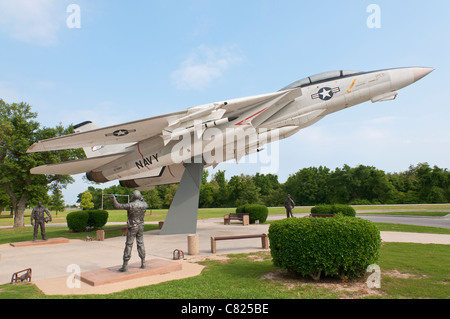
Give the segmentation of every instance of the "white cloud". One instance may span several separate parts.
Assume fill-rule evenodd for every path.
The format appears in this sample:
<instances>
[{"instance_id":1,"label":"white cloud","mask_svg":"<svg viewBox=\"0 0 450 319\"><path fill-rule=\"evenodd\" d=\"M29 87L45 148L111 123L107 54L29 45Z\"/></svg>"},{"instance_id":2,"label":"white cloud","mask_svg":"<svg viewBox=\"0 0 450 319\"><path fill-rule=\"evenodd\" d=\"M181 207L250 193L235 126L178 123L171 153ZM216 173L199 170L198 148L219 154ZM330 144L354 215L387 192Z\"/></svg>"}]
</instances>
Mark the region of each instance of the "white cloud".
<instances>
[{"instance_id":1,"label":"white cloud","mask_svg":"<svg viewBox=\"0 0 450 319\"><path fill-rule=\"evenodd\" d=\"M14 39L27 43L43 45L52 45L58 42L57 36L60 29L65 26L65 7L63 1L51 0L0 0L0 32L4 33Z\"/></svg>"},{"instance_id":2,"label":"white cloud","mask_svg":"<svg viewBox=\"0 0 450 319\"><path fill-rule=\"evenodd\" d=\"M201 90L209 86L212 81L219 78L233 65L243 60L242 55L236 47L209 47L202 45L189 54L189 55L182 63L179 69L175 70L172 74L172 78L178 89L188 89Z\"/></svg>"}]
</instances>

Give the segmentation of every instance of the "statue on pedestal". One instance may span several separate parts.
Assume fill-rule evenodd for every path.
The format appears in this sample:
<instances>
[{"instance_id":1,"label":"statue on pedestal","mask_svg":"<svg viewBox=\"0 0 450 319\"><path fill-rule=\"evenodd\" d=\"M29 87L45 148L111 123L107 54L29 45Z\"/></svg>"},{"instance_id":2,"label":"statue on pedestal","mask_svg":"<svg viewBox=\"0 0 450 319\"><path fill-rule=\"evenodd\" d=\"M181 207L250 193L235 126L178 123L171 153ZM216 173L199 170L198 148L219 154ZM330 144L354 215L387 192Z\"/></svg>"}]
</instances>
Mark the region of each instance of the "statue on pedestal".
<instances>
[{"instance_id":1,"label":"statue on pedestal","mask_svg":"<svg viewBox=\"0 0 450 319\"><path fill-rule=\"evenodd\" d=\"M114 195L111 196L113 200L113 204L116 209L126 209L128 218L127 225L128 229L127 234L126 243L123 256L123 266L118 270L125 273L128 269L128 261L130 260L132 248L135 239L136 239L138 254L141 259L141 268L146 268L145 257L145 250L143 237L144 227L144 218L147 207L148 209L148 204L144 201L141 192L135 189L132 194L132 202L125 204L118 203Z\"/></svg>"},{"instance_id":2,"label":"statue on pedestal","mask_svg":"<svg viewBox=\"0 0 450 319\"><path fill-rule=\"evenodd\" d=\"M45 230L45 223L46 223L53 220L49 212L46 208L42 206L42 202L40 201L39 200L37 207L36 207L32 210L31 217L31 226L34 226L33 241L34 243L36 240L39 227L40 227L41 231L41 235L43 240L47 240ZM45 217L44 213L48 215L48 217Z\"/></svg>"}]
</instances>

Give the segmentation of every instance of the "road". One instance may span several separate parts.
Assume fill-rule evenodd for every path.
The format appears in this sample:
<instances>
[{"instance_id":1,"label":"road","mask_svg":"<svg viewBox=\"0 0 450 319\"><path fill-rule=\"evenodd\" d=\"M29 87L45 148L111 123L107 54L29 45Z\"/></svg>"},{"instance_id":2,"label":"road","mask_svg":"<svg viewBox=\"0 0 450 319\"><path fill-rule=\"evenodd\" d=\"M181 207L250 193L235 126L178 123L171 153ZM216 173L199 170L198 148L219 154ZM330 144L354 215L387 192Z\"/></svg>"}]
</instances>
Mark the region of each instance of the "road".
<instances>
[{"instance_id":1,"label":"road","mask_svg":"<svg viewBox=\"0 0 450 319\"><path fill-rule=\"evenodd\" d=\"M450 229L450 215L442 217L415 216L386 215L374 215L366 214L368 215L357 214L357 218L358 217L369 220L373 222L380 223L387 223L402 224L413 225L434 227L445 228Z\"/></svg>"},{"instance_id":2,"label":"road","mask_svg":"<svg viewBox=\"0 0 450 319\"><path fill-rule=\"evenodd\" d=\"M443 228L450 229L450 213L447 215L442 217L426 216L418 216L396 215L387 215L371 214L366 211L357 212L357 217L369 220L378 223L387 223L402 224L423 226ZM268 217L268 220L276 220L285 218L285 215L272 215ZM52 224L47 224L47 226L66 226L66 223L50 223ZM294 217L304 217L310 214L295 214L294 210ZM123 225L125 223L122 222L118 223L108 223L108 225L117 224ZM223 218L212 218L217 220L217 222L223 221ZM0 226L0 228L9 228L13 226ZM156 223L155 221L150 223ZM28 226L32 225L25 225Z\"/></svg>"}]
</instances>

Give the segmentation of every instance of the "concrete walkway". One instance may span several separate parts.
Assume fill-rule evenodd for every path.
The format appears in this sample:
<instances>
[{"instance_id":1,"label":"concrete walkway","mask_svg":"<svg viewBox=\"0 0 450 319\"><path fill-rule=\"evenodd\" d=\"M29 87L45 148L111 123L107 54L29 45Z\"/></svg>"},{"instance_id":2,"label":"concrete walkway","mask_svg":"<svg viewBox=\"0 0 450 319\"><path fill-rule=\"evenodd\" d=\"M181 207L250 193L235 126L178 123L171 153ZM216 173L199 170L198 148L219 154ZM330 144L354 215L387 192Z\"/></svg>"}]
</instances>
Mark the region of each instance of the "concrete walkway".
<instances>
[{"instance_id":1,"label":"concrete walkway","mask_svg":"<svg viewBox=\"0 0 450 319\"><path fill-rule=\"evenodd\" d=\"M28 268L32 268L32 280L45 294L106 294L131 288L150 285L161 282L195 276L201 273L203 267L195 262L202 258L222 258L225 254L257 252L263 251L260 238L221 241L217 243L217 253L212 255L210 240L212 236L240 235L268 233L269 224L243 226L239 224L223 225L223 219L211 219L207 220L199 220L197 228L199 254L195 256L188 255L188 234L159 236L159 230L149 231L144 234L144 240L147 253L146 259L156 259L173 260L173 253L176 249L184 251L185 259L176 261L182 264L182 270L163 275L159 275L95 287L73 280L74 273L78 270L82 272L115 266L121 264L125 242L125 237L117 237L99 241L70 240L69 243L38 246L13 247L9 244L0 245L0 284L10 283L13 273ZM382 240L386 242L404 242L450 244L450 235L395 232L381 232ZM131 262L139 262L139 258L134 244Z\"/></svg>"}]
</instances>

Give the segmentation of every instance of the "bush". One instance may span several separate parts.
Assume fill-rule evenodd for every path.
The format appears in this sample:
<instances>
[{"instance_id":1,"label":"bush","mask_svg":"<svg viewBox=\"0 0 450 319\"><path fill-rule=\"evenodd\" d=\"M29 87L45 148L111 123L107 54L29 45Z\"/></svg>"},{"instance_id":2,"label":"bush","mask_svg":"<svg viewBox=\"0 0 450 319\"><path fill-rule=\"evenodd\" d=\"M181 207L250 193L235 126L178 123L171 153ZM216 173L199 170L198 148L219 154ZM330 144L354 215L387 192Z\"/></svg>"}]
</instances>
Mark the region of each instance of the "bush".
<instances>
[{"instance_id":1,"label":"bush","mask_svg":"<svg viewBox=\"0 0 450 319\"><path fill-rule=\"evenodd\" d=\"M249 222L253 224L257 220L259 220L259 223L263 223L267 220L268 214L268 209L266 206L257 204L246 204L240 206L236 208L236 213L244 213L249 214Z\"/></svg>"},{"instance_id":2,"label":"bush","mask_svg":"<svg viewBox=\"0 0 450 319\"><path fill-rule=\"evenodd\" d=\"M77 212L72 212L68 214L67 213L66 219L68 227L71 231L76 232L82 232L86 231L86 230L88 223L89 216L88 211L75 211Z\"/></svg>"},{"instance_id":3,"label":"bush","mask_svg":"<svg viewBox=\"0 0 450 319\"><path fill-rule=\"evenodd\" d=\"M356 213L353 207L347 205L337 204L331 205L321 204L323 205L318 205L311 208L311 214L336 214L341 213L345 216L354 217L356 216Z\"/></svg>"},{"instance_id":4,"label":"bush","mask_svg":"<svg viewBox=\"0 0 450 319\"><path fill-rule=\"evenodd\" d=\"M274 265L302 276L310 276L317 280L322 273L326 276L337 276L358 277L363 275L369 265L375 263L379 256L381 244L380 234L374 223L364 219L347 217L339 215L329 218L290 218L274 222L269 228L270 247Z\"/></svg>"},{"instance_id":5,"label":"bush","mask_svg":"<svg viewBox=\"0 0 450 319\"><path fill-rule=\"evenodd\" d=\"M89 216L87 223L87 227L93 229L98 229L104 226L107 222L109 215L107 211L103 210L89 210L87 211Z\"/></svg>"},{"instance_id":6,"label":"bush","mask_svg":"<svg viewBox=\"0 0 450 319\"><path fill-rule=\"evenodd\" d=\"M103 210L87 210L83 211L78 211L69 213L66 217L68 228L74 232L83 232L89 229L98 229L102 227L106 224L108 217L108 212Z\"/></svg>"}]
</instances>

